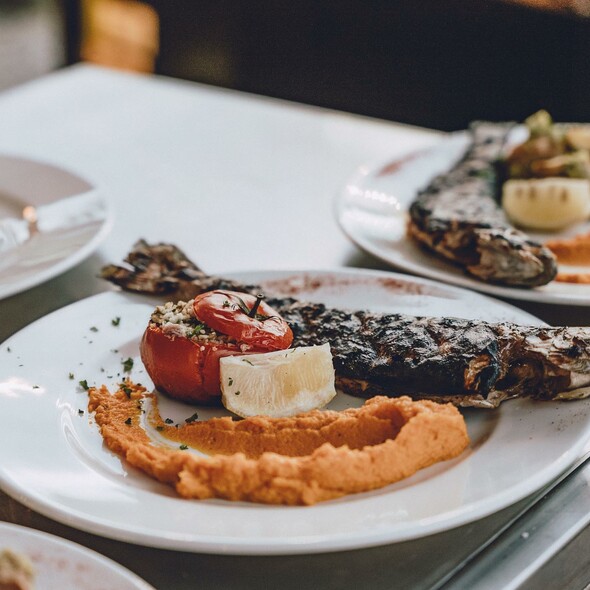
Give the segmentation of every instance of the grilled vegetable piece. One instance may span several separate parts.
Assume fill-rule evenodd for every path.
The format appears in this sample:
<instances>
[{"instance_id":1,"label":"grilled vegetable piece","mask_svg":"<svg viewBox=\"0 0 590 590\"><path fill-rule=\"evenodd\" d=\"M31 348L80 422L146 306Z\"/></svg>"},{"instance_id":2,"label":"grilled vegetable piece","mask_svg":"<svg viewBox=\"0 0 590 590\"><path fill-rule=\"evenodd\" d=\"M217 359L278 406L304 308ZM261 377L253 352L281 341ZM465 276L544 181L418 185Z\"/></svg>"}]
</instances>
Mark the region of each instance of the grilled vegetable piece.
<instances>
[{"instance_id":1,"label":"grilled vegetable piece","mask_svg":"<svg viewBox=\"0 0 590 590\"><path fill-rule=\"evenodd\" d=\"M555 124L548 112L541 110L526 119L525 126L528 130L530 136L524 142L515 146L506 157L505 162L506 171L509 178L544 178L556 176L570 178L590 178L590 160L588 150L590 150L590 126L581 124Z\"/></svg>"},{"instance_id":2,"label":"grilled vegetable piece","mask_svg":"<svg viewBox=\"0 0 590 590\"><path fill-rule=\"evenodd\" d=\"M575 125L566 130L565 137L568 147L575 150L585 150L590 152L590 125Z\"/></svg>"},{"instance_id":3,"label":"grilled vegetable piece","mask_svg":"<svg viewBox=\"0 0 590 590\"><path fill-rule=\"evenodd\" d=\"M524 327L506 323L497 324L452 318L419 318L397 314L331 309L321 304L301 303L293 299L277 296L267 301L292 327L296 347L330 343L339 387L344 391L363 396L382 394L393 396L405 394L418 398L446 401L462 406L495 407L503 400L512 397L528 397L543 399L582 398L590 395L590 328ZM134 268L111 266L103 268L103 277L131 291L162 294L162 285L167 285L167 297L190 298L221 285L232 290L259 293L261 288L205 275L173 246L162 244L151 246L141 241L127 259ZM180 269L173 269L173 260L180 260ZM132 261L143 261L138 267ZM193 279L181 277L193 274Z\"/></svg>"},{"instance_id":4,"label":"grilled vegetable piece","mask_svg":"<svg viewBox=\"0 0 590 590\"><path fill-rule=\"evenodd\" d=\"M420 193L410 207L409 235L432 251L462 267L470 274L483 281L517 287L533 287L543 285L551 281L557 273L557 264L554 255L545 247L529 238L526 234L511 227L496 197L498 186L498 174L495 163L501 151L512 124L496 124L483 122L472 124L472 143L463 157L449 172L435 178L427 188Z\"/></svg>"}]
</instances>

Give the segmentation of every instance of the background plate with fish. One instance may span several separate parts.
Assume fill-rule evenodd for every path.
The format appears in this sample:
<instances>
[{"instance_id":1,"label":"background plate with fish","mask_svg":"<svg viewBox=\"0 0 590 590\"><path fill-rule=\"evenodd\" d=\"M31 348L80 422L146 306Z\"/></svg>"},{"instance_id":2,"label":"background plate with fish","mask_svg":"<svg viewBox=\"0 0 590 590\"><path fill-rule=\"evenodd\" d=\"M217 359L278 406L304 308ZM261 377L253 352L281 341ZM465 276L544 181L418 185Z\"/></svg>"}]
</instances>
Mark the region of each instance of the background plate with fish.
<instances>
[{"instance_id":1,"label":"background plate with fish","mask_svg":"<svg viewBox=\"0 0 590 590\"><path fill-rule=\"evenodd\" d=\"M196 552L270 555L321 552L367 547L421 537L470 522L504 508L543 487L579 458L590 435L590 401L562 402L536 402L525 399L508 400L497 410L463 409L473 444L457 459L433 466L395 485L309 507L280 507L212 500L189 501L178 498L172 490L124 464L104 447L99 431L86 412L87 394L78 383L115 385L126 375L149 386L150 382L139 359L139 341L153 307L160 300L121 292L107 292L75 303L33 323L0 346L0 411L4 419L4 435L0 453L0 486L13 497L45 515L82 530L137 544ZM263 285L270 291L335 306L435 316L456 316L541 325L538 319L511 306L468 291L422 279L382 272L342 270L330 272L265 272L230 274L228 278ZM178 423L193 414L196 408L161 397L161 414ZM336 409L361 405L361 400L340 393L329 407ZM198 409L199 420L224 413L224 409Z\"/></svg>"},{"instance_id":2,"label":"background plate with fish","mask_svg":"<svg viewBox=\"0 0 590 590\"><path fill-rule=\"evenodd\" d=\"M338 193L335 205L335 214L341 228L350 239L365 251L398 268L419 275L498 296L515 299L558 304L590 305L590 285L583 284L552 282L544 286L531 289L507 287L483 282L467 275L463 270L423 249L407 236L408 210L418 191L426 187L431 179L449 169L462 155L470 142L467 132L459 132L448 136L437 145L429 149L411 153L398 159L361 167ZM585 222L554 233L526 232L534 239L541 242L551 239L569 237L590 231L590 222ZM590 272L590 267L570 267L560 264L560 272ZM518 127L510 137L521 139Z\"/></svg>"}]
</instances>

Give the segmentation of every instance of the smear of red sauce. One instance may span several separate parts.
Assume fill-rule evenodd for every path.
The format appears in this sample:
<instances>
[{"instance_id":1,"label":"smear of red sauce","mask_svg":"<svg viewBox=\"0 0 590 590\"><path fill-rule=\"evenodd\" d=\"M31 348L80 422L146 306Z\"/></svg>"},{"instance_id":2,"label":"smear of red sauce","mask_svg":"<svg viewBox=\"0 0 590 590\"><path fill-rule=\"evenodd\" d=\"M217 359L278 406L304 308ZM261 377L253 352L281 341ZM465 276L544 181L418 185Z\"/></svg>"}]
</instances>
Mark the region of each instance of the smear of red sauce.
<instances>
[{"instance_id":1,"label":"smear of red sauce","mask_svg":"<svg viewBox=\"0 0 590 590\"><path fill-rule=\"evenodd\" d=\"M392 174L398 171L402 168L408 163L422 156L427 150L421 150L419 151L413 152L403 157L392 162L381 169L377 174L378 177Z\"/></svg>"},{"instance_id":2,"label":"smear of red sauce","mask_svg":"<svg viewBox=\"0 0 590 590\"><path fill-rule=\"evenodd\" d=\"M270 292L279 293L283 295L297 297L303 293L308 294L313 293L321 289L334 290L346 289L352 286L358 286L362 284L369 286L373 285L394 294L403 294L439 296L449 298L449 292L430 285L425 285L417 282L400 280L392 277L373 277L369 276L341 277L330 275L308 275L304 274L280 279L264 281L264 287Z\"/></svg>"}]
</instances>

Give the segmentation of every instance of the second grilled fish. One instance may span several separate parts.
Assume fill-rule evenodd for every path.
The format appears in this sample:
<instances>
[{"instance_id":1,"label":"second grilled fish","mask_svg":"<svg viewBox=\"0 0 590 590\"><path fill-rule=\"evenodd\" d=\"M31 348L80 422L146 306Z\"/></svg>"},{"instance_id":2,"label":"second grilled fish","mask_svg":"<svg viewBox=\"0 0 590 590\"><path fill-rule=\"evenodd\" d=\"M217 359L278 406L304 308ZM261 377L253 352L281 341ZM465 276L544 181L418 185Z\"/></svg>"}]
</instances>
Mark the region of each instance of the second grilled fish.
<instances>
[{"instance_id":1,"label":"second grilled fish","mask_svg":"<svg viewBox=\"0 0 590 590\"><path fill-rule=\"evenodd\" d=\"M511 227L496 197L498 178L495 163L501 152L512 124L474 123L471 128L472 143L460 161L448 172L437 177L417 197L411 206L408 233L422 245L465 269L468 273L483 281L517 287L533 287L543 285L553 280L557 272L556 259L549 249L530 239L526 234Z\"/></svg>"}]
</instances>

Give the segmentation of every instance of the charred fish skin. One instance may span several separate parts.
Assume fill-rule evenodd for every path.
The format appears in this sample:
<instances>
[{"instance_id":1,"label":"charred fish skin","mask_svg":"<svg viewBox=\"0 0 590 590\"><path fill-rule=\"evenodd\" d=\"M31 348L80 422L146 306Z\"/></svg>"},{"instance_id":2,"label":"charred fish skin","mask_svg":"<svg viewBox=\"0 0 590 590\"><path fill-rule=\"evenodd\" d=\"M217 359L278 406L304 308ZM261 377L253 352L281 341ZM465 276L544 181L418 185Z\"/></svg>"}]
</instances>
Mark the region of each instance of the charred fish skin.
<instances>
[{"instance_id":1,"label":"charred fish skin","mask_svg":"<svg viewBox=\"0 0 590 590\"><path fill-rule=\"evenodd\" d=\"M410 207L409 235L426 248L462 267L470 274L483 281L517 287L534 287L546 284L555 278L557 271L556 258L549 249L532 240L524 233L511 227L498 201L499 174L495 163L501 154L509 132L514 124L510 123L500 124L477 122L471 125L472 142L463 157L450 171L437 177L420 193Z\"/></svg>"},{"instance_id":2,"label":"charred fish skin","mask_svg":"<svg viewBox=\"0 0 590 590\"><path fill-rule=\"evenodd\" d=\"M319 303L306 303L278 294L267 299L268 303L282 315L294 332L294 347L330 343L339 386L344 391L361 397L409 395L415 399L429 399L467 407L495 408L504 400L514 397L527 397L544 400L590 397L590 328L540 327L449 318L417 317L399 314L333 309ZM152 246L141 240L127 258L132 268L109 265L102 270L102 277L130 291L151 294L164 294L168 299L188 300L203 292L214 289L229 289L257 294L262 288L207 275L172 245L160 244Z\"/></svg>"},{"instance_id":3,"label":"charred fish skin","mask_svg":"<svg viewBox=\"0 0 590 590\"><path fill-rule=\"evenodd\" d=\"M249 293L257 293L261 288L254 285L246 285L219 277L207 275L176 246L164 243L154 244L149 244L144 240L139 240L123 261L130 266L108 265L102 268L100 276L128 291L145 294L160 295L172 295L178 300L188 300L200 293L217 289L238 291Z\"/></svg>"},{"instance_id":4,"label":"charred fish skin","mask_svg":"<svg viewBox=\"0 0 590 590\"><path fill-rule=\"evenodd\" d=\"M294 346L309 346L329 341L339 385L346 391L362 397L368 397L379 394L410 395L415 398L437 399L452 398L457 402L460 398L485 400L493 390L494 385L500 376L501 361L497 340L488 326L474 326L462 320L450 319L418 318L399 314L375 314L365 311L350 311L330 309L321 304L306 304L296 303L279 310L281 314L294 329ZM472 367L474 358L478 360L477 368Z\"/></svg>"},{"instance_id":5,"label":"charred fish skin","mask_svg":"<svg viewBox=\"0 0 590 590\"><path fill-rule=\"evenodd\" d=\"M590 329L534 327L502 323L497 324L454 318L434 318L329 309L322 305L296 303L279 311L294 327L295 344L303 346L330 342L338 381L344 391L364 397L376 395L409 395L416 399L429 399L464 406L491 408L512 397L527 397L544 400L585 397L590 394Z\"/></svg>"}]
</instances>

